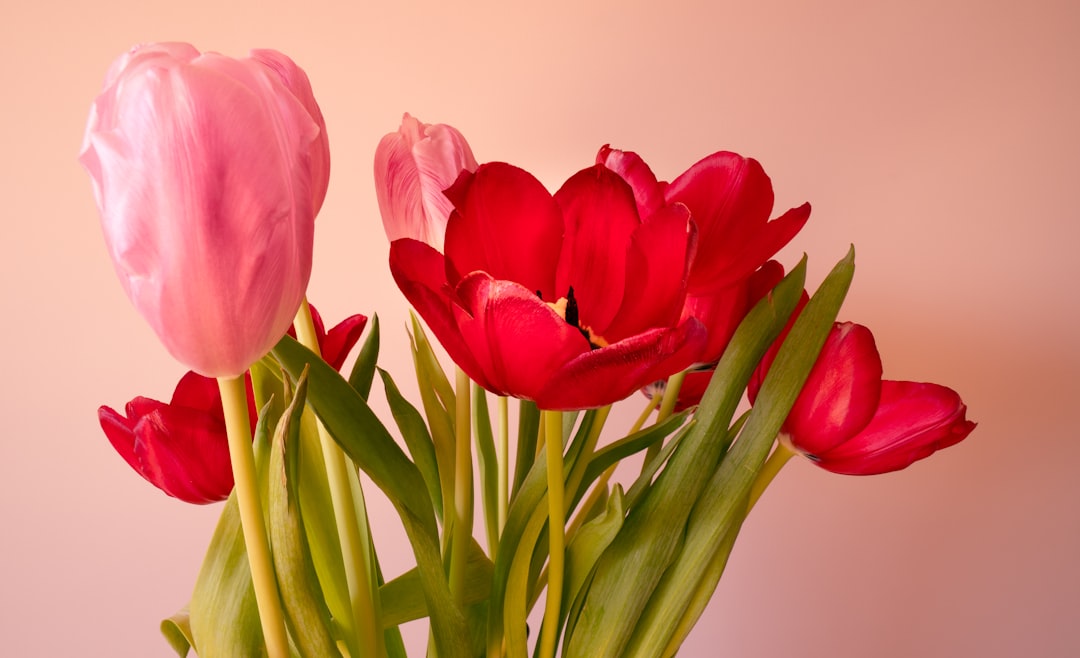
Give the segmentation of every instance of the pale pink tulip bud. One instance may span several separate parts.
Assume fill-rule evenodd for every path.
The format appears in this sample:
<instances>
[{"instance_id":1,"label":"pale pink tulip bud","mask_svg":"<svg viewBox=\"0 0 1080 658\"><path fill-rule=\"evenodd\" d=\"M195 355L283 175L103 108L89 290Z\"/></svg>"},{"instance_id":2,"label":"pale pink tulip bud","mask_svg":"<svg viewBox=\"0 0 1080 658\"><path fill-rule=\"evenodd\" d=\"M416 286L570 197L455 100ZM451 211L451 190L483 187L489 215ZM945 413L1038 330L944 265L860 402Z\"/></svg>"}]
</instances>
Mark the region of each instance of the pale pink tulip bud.
<instances>
[{"instance_id":1,"label":"pale pink tulip bud","mask_svg":"<svg viewBox=\"0 0 1080 658\"><path fill-rule=\"evenodd\" d=\"M107 247L124 290L173 356L205 377L238 376L272 347L291 324L304 296L311 269L314 215L325 194L329 162L322 119L303 72L284 55L261 50L248 59L233 59L214 53L200 54L193 46L177 43L140 46L119 58L111 68L102 91L93 104L80 158L92 179Z\"/></svg>"},{"instance_id":2,"label":"pale pink tulip bud","mask_svg":"<svg viewBox=\"0 0 1080 658\"><path fill-rule=\"evenodd\" d=\"M422 241L441 251L443 247L446 224L454 204L442 193L455 182L462 171L475 172L477 163L467 142L458 130L446 124L425 124L406 113L398 130L383 137L376 150L374 171L377 197L387 237L391 241L403 238L410 238Z\"/></svg>"}]
</instances>

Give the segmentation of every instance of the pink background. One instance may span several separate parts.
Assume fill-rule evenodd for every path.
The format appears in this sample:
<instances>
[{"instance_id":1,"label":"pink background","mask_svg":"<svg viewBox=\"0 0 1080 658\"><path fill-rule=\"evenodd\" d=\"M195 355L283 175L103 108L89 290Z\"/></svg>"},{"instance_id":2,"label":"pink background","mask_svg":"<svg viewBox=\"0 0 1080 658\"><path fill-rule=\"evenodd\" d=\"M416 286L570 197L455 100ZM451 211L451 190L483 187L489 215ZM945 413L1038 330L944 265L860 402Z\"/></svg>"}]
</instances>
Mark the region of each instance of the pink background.
<instances>
[{"instance_id":1,"label":"pink background","mask_svg":"<svg viewBox=\"0 0 1080 658\"><path fill-rule=\"evenodd\" d=\"M219 509L184 506L149 487L115 455L96 425L98 404L120 406L137 393L166 399L181 372L126 301L106 259L88 179L75 161L87 111L111 60L136 42L176 39L237 56L254 47L274 47L291 55L308 71L329 126L334 161L330 192L319 222L311 297L332 321L350 312L379 312L385 324L384 365L407 382L404 302L392 284L371 181L372 149L406 112L457 126L468 136L480 160L508 160L530 169L554 189L606 143L638 151L667 179L711 151L729 148L760 159L774 180L780 210L808 200L815 206L810 224L784 256L788 265L807 250L814 285L854 241L859 272L842 317L872 326L891 378L937 381L960 390L980 427L967 442L898 474L864 479L833 476L800 461L787 468L748 522L719 591L683 655L838 657L1080 656L1080 523L1076 424L1078 349L1077 181L1080 177L1080 14L1075 3L923 0L870 5L861 1L655 2L446 3L256 2L120 0L80 3L6 1L0 22L2 109L0 169L5 223L0 273L4 304L0 508L0 632L7 656L169 656L157 622L185 603ZM373 503L387 571L393 576L407 567L399 524L385 503ZM618 428L641 406L636 400L619 410Z\"/></svg>"}]
</instances>

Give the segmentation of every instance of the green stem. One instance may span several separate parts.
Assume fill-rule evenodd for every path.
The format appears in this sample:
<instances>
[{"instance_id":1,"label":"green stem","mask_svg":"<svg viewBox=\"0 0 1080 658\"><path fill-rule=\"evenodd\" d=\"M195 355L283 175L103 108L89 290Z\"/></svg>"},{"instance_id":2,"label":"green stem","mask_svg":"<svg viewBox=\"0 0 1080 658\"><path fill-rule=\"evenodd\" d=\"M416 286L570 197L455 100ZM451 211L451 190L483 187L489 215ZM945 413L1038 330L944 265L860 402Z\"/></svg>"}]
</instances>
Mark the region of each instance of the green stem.
<instances>
[{"instance_id":1,"label":"green stem","mask_svg":"<svg viewBox=\"0 0 1080 658\"><path fill-rule=\"evenodd\" d=\"M321 422L317 420L317 427L342 554L349 596L361 653L357 658L377 658L387 655L380 619L381 615L372 561L373 549L367 522L366 510L357 510L352 491L354 485L360 490L356 469L350 465L345 455ZM294 323L299 342L320 357L321 352L308 303L305 298ZM364 532L360 529L361 515L365 525ZM349 482L352 477L358 480L354 483Z\"/></svg>"},{"instance_id":2,"label":"green stem","mask_svg":"<svg viewBox=\"0 0 1080 658\"><path fill-rule=\"evenodd\" d=\"M554 658L560 620L565 558L564 533L564 520L565 516L562 441L562 411L543 411L546 433L545 439L547 460L549 519L549 550L548 583L544 621L542 625L538 654L538 658Z\"/></svg>"},{"instance_id":3,"label":"green stem","mask_svg":"<svg viewBox=\"0 0 1080 658\"><path fill-rule=\"evenodd\" d=\"M224 412L237 501L260 620L269 658L289 658L289 648L276 577L272 564L255 470L245 380L242 376L235 378L218 378Z\"/></svg>"},{"instance_id":4,"label":"green stem","mask_svg":"<svg viewBox=\"0 0 1080 658\"><path fill-rule=\"evenodd\" d=\"M462 369L456 368L456 404L454 506L455 514L451 542L449 585L451 592L458 603L462 602L468 550L472 536L473 518L473 494L471 450L470 396L471 382L467 374Z\"/></svg>"},{"instance_id":5,"label":"green stem","mask_svg":"<svg viewBox=\"0 0 1080 658\"><path fill-rule=\"evenodd\" d=\"M796 453L789 447L782 435L771 455L765 462L751 486L747 507L747 514L751 511L763 493L783 467Z\"/></svg>"},{"instance_id":6,"label":"green stem","mask_svg":"<svg viewBox=\"0 0 1080 658\"><path fill-rule=\"evenodd\" d=\"M498 396L498 427L497 460L498 464L497 487L497 506L498 534L501 535L506 522L508 511L509 471L509 437L508 400L507 396Z\"/></svg>"},{"instance_id":7,"label":"green stem","mask_svg":"<svg viewBox=\"0 0 1080 658\"><path fill-rule=\"evenodd\" d=\"M683 382L687 373L684 369L668 378L657 416L656 424L666 420L673 412ZM662 448L662 440L648 446L642 466L642 473L648 468L648 464L657 456Z\"/></svg>"}]
</instances>

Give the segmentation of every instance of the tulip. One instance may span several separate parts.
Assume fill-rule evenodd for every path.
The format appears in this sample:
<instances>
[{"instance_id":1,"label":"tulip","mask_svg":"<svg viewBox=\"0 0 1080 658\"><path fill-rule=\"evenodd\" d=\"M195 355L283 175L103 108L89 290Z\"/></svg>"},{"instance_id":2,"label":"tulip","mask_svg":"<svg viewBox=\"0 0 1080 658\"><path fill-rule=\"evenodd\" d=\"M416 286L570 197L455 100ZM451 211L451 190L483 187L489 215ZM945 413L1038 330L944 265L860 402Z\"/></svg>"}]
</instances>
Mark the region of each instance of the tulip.
<instances>
[{"instance_id":1,"label":"tulip","mask_svg":"<svg viewBox=\"0 0 1080 658\"><path fill-rule=\"evenodd\" d=\"M641 222L631 189L617 174L600 164L573 175L553 197L527 172L503 163L490 163L463 175L446 193L454 206L446 227L445 255L422 241L405 237L391 243L390 264L395 281L458 365L475 381L494 393L534 400L542 410L589 409L612 403L651 382L682 370L697 360L706 338L704 329L695 318L680 319L696 233L685 207L673 206Z\"/></svg>"},{"instance_id":2,"label":"tulip","mask_svg":"<svg viewBox=\"0 0 1080 658\"><path fill-rule=\"evenodd\" d=\"M896 471L962 440L975 428L976 424L966 419L966 407L955 391L937 384L882 380L882 365L872 334L866 327L851 323L836 323L830 333L782 429L782 441L826 470L842 474L867 475ZM775 352L775 347L751 382L749 393L752 404Z\"/></svg>"},{"instance_id":3,"label":"tulip","mask_svg":"<svg viewBox=\"0 0 1080 658\"><path fill-rule=\"evenodd\" d=\"M406 113L398 130L383 137L376 150L374 171L377 197L387 237L391 241L407 237L424 242L439 250L443 249L445 228L453 206L443 192L452 185L463 171L474 172L478 165L466 140L458 130L446 124L425 124Z\"/></svg>"},{"instance_id":4,"label":"tulip","mask_svg":"<svg viewBox=\"0 0 1080 658\"><path fill-rule=\"evenodd\" d=\"M234 488L221 394L216 381L189 371L180 380L169 404L140 396L127 403L124 415L107 406L100 407L98 413L101 426L112 445L131 467L148 481L169 495L190 503L203 504L224 500ZM350 316L327 332L316 309L312 307L312 314L324 358L332 367L340 370L348 354L359 339L367 320L363 315ZM254 427L257 416L251 383L248 377L247 392L250 423Z\"/></svg>"},{"instance_id":5,"label":"tulip","mask_svg":"<svg viewBox=\"0 0 1080 658\"><path fill-rule=\"evenodd\" d=\"M708 328L708 342L702 356L702 362L710 363L719 359L742 318L759 296L748 300L749 280L753 273L801 230L810 215L810 204L803 204L770 221L774 197L770 179L756 160L728 152L718 152L704 158L669 183L659 181L646 163L635 153L603 146L596 159L619 173L632 186L640 216L648 217L663 208L678 204L688 208L699 232L698 252L689 275L684 317L695 316Z\"/></svg>"},{"instance_id":6,"label":"tulip","mask_svg":"<svg viewBox=\"0 0 1080 658\"><path fill-rule=\"evenodd\" d=\"M311 268L314 217L325 195L330 166L324 124L305 74L286 56L265 49L239 60L212 53L201 54L188 44L168 43L138 47L116 60L91 111L79 160L91 175L107 247L125 292L171 354L192 369L208 377L236 377L269 350L290 326L303 298Z\"/></svg>"}]
</instances>

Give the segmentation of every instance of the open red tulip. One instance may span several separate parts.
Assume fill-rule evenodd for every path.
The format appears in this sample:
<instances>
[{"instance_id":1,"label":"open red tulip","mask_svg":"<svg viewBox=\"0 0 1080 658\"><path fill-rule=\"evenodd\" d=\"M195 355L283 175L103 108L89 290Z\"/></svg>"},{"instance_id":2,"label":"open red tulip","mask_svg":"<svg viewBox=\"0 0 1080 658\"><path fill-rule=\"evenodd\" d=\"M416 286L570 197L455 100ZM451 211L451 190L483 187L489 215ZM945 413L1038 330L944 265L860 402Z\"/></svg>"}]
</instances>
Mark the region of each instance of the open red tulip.
<instances>
[{"instance_id":1,"label":"open red tulip","mask_svg":"<svg viewBox=\"0 0 1080 658\"><path fill-rule=\"evenodd\" d=\"M882 380L882 364L871 332L864 326L851 323L837 323L832 329L812 370L783 426L784 441L826 470L843 474L868 475L899 470L963 439L974 429L976 423L966 420L966 408L956 391L936 384ZM749 392L752 403L777 348L773 349L751 382Z\"/></svg>"},{"instance_id":2,"label":"open red tulip","mask_svg":"<svg viewBox=\"0 0 1080 658\"><path fill-rule=\"evenodd\" d=\"M217 381L189 371L180 380L169 404L139 396L127 403L124 415L107 406L100 407L98 413L101 426L113 447L136 472L167 494L190 503L203 504L224 500L233 489L233 477L220 390ZM327 332L316 308L310 307L324 360L336 369L340 368L363 331L367 318L362 315L350 316ZM247 389L250 424L253 429L258 416L249 377Z\"/></svg>"},{"instance_id":3,"label":"open red tulip","mask_svg":"<svg viewBox=\"0 0 1080 658\"><path fill-rule=\"evenodd\" d=\"M395 281L458 365L476 382L495 393L531 399L542 409L582 409L602 406L623 398L648 383L680 371L697 360L707 335L696 318L680 319L695 242L695 230L685 206L673 205L642 223L631 188L616 174L600 164L573 175L553 197L530 173L504 163L490 163L463 174L446 193L456 207L447 224L444 255L422 241L404 238L391 243L390 264Z\"/></svg>"}]
</instances>

